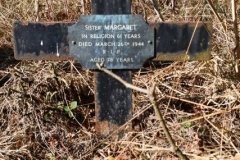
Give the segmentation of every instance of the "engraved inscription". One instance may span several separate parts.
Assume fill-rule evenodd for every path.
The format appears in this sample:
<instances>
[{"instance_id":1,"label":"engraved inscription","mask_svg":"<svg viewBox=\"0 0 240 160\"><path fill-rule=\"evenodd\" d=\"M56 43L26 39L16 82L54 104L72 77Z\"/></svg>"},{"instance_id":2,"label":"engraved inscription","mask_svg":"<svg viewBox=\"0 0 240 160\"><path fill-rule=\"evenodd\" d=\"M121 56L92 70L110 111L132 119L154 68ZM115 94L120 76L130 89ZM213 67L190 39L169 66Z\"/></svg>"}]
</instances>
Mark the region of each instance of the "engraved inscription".
<instances>
[{"instance_id":1,"label":"engraved inscription","mask_svg":"<svg viewBox=\"0 0 240 160\"><path fill-rule=\"evenodd\" d=\"M154 42L154 33L152 29L145 23L140 15L107 15L103 16L99 15L93 15L91 16L83 16L78 23L73 26L69 27L69 31L70 39L72 42L70 46L70 52L75 58L79 60L83 67L87 66L85 67L96 69L96 63L102 63L105 67L113 69L118 68L138 68L149 58L154 56L154 43L148 43L149 41Z\"/></svg>"},{"instance_id":2,"label":"engraved inscription","mask_svg":"<svg viewBox=\"0 0 240 160\"><path fill-rule=\"evenodd\" d=\"M144 46L145 45L143 41L141 41L141 34L134 33L128 34L130 33L112 34L108 33L104 34L93 34L89 33L91 34L82 34L81 37L83 41L87 38L92 41L90 42L82 41L78 42L78 46L83 47L113 47L118 46L116 47L120 48L115 51L112 49L109 50L103 49L102 52L103 55L110 54L110 55L119 54L121 55L123 51L123 47L122 49L121 47L133 46L132 47ZM95 31L103 30L112 31L121 31L123 30L128 32L135 31L138 29L138 25L134 24L132 24L127 25L85 25L85 32L94 30ZM87 61L94 63L102 63L106 61L106 62L115 63L132 63L134 62L134 58L130 57L120 58L113 57L115 58L103 57L99 56L101 57L92 57ZM94 41L94 44L91 39L100 39L103 41ZM136 40L138 41L134 41L134 39Z\"/></svg>"}]
</instances>

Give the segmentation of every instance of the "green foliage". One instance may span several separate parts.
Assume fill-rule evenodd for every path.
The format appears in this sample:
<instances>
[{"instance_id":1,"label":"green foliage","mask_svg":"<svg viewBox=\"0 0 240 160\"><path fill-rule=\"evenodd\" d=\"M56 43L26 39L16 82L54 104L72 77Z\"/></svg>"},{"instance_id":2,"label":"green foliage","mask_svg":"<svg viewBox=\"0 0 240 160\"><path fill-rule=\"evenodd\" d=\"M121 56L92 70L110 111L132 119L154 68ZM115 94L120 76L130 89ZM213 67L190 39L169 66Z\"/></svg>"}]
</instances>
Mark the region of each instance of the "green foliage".
<instances>
[{"instance_id":1,"label":"green foliage","mask_svg":"<svg viewBox=\"0 0 240 160\"><path fill-rule=\"evenodd\" d=\"M67 105L68 106L63 106L63 103L62 102L58 102L57 107L58 110L63 111L71 118L73 118L74 115L73 114L72 110L73 110L77 108L77 101L72 101L69 106ZM54 112L55 111L51 110L49 111L44 115L44 119L46 120L50 118L54 113Z\"/></svg>"},{"instance_id":2,"label":"green foliage","mask_svg":"<svg viewBox=\"0 0 240 160\"><path fill-rule=\"evenodd\" d=\"M189 120L184 118L183 118L181 119L180 120L180 121L185 128L188 128L192 127L193 123L191 122L185 122Z\"/></svg>"},{"instance_id":3,"label":"green foliage","mask_svg":"<svg viewBox=\"0 0 240 160\"><path fill-rule=\"evenodd\" d=\"M201 136L205 135L206 129L204 128L199 128L198 131L198 135Z\"/></svg>"},{"instance_id":4,"label":"green foliage","mask_svg":"<svg viewBox=\"0 0 240 160\"><path fill-rule=\"evenodd\" d=\"M45 154L46 158L48 158L50 160L55 160L56 159L53 153L49 153Z\"/></svg>"},{"instance_id":5,"label":"green foliage","mask_svg":"<svg viewBox=\"0 0 240 160\"><path fill-rule=\"evenodd\" d=\"M44 119L46 120L50 118L53 113L53 111L51 110L49 111L44 115Z\"/></svg>"},{"instance_id":6,"label":"green foliage","mask_svg":"<svg viewBox=\"0 0 240 160\"><path fill-rule=\"evenodd\" d=\"M77 109L77 101L72 101L74 102L71 102L70 106L64 106L64 108L63 108L66 113L67 113L70 118L74 117L73 116L73 114L72 109L73 111L76 107Z\"/></svg>"},{"instance_id":7,"label":"green foliage","mask_svg":"<svg viewBox=\"0 0 240 160\"><path fill-rule=\"evenodd\" d=\"M57 94L57 91L53 92L54 93L50 92L47 92L46 97L45 95L45 100L48 102L52 101L53 97Z\"/></svg>"}]
</instances>

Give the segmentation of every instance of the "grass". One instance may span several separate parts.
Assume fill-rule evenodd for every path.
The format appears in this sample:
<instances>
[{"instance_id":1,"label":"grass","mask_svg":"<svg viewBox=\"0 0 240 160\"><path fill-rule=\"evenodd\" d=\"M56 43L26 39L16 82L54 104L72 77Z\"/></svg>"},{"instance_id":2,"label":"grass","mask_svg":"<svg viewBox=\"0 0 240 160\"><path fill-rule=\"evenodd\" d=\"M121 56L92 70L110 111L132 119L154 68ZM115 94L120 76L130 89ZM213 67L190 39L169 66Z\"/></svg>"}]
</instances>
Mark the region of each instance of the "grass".
<instances>
[{"instance_id":1,"label":"grass","mask_svg":"<svg viewBox=\"0 0 240 160\"><path fill-rule=\"evenodd\" d=\"M120 139L114 139L114 137L102 138L96 136L94 126L95 113L94 108L94 96L93 71L89 70L82 70L78 63L71 61L56 62L44 61L15 61L13 55L12 23L16 20L36 21L35 1L24 0L18 1L5 0L0 2L0 62L0 159L96 159L177 159L176 155L172 153L162 129L156 118L149 101L146 95L137 92L133 93L134 100L132 124L132 130L128 132ZM232 50L235 46L235 38L231 13L231 7L228 0L214 1L213 6L220 18L216 17L210 5L204 0L193 0L189 1L177 1L173 11L167 0L157 5L165 21L209 21L213 23L212 52L212 60L200 62L181 62L152 64L138 71L133 71L133 84L143 88L150 87L154 82L157 86L156 94L160 109L163 114L170 132L180 149L191 159L197 160L214 159L239 159L240 145L240 84L235 69L235 62ZM38 15L38 21L77 21L81 14L91 14L90 0L82 1L61 1L39 0ZM147 21L160 21L150 1L134 1L132 5L132 14L142 14ZM71 111L75 118L71 118L65 111L58 108L58 103L69 107L75 100L78 107ZM240 7L238 3L237 10L238 16ZM45 118L48 113L52 114ZM225 30L222 24L226 25ZM163 67L155 67L155 65Z\"/></svg>"}]
</instances>

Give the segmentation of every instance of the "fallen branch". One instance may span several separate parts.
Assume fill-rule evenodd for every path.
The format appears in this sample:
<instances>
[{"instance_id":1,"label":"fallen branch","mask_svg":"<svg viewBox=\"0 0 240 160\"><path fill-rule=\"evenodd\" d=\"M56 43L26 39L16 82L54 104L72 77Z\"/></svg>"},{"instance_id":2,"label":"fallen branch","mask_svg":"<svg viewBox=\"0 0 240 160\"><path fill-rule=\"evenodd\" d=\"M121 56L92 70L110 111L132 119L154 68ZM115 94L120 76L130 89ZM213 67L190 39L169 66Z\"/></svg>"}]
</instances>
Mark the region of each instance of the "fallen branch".
<instances>
[{"instance_id":1,"label":"fallen branch","mask_svg":"<svg viewBox=\"0 0 240 160\"><path fill-rule=\"evenodd\" d=\"M103 67L99 64L97 62L96 67L97 65L98 69L106 73L114 78L120 82L125 86L128 88L147 94L149 98L150 102L151 102L154 109L156 115L160 123L163 128L163 130L167 138L167 139L171 146L174 153L176 153L178 157L182 160L188 160L187 156L183 154L181 150L176 146L174 141L168 129L161 113L158 107L157 100L156 102L155 95L155 84L148 90L149 89L144 89L133 85L128 83L125 81L120 77L115 74L109 70Z\"/></svg>"}]
</instances>

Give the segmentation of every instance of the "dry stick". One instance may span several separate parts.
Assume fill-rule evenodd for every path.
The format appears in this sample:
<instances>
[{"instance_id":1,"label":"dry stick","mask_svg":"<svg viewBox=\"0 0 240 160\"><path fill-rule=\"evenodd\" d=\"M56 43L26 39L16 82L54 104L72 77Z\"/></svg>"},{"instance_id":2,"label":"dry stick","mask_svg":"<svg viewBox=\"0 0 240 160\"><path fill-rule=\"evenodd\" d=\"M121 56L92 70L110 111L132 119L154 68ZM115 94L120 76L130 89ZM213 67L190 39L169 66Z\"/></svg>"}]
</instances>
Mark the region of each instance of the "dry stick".
<instances>
[{"instance_id":1,"label":"dry stick","mask_svg":"<svg viewBox=\"0 0 240 160\"><path fill-rule=\"evenodd\" d=\"M177 146L176 146L174 141L168 129L161 113L158 107L157 102L155 98L156 97L155 94L155 85L153 85L153 86L149 91L149 96L148 94L151 103L152 103L155 113L158 118L158 121L159 119L161 126L162 124L163 129L168 141L170 144L173 150L178 156L181 160L188 160L188 159Z\"/></svg>"},{"instance_id":2,"label":"dry stick","mask_svg":"<svg viewBox=\"0 0 240 160\"><path fill-rule=\"evenodd\" d=\"M48 1L49 0L45 0L47 7L48 11L47 15L48 13L47 17L48 15L48 21L51 17L51 20L53 20L53 16L51 16L51 11L53 15L53 11L51 6Z\"/></svg>"},{"instance_id":3,"label":"dry stick","mask_svg":"<svg viewBox=\"0 0 240 160\"><path fill-rule=\"evenodd\" d=\"M164 19L161 13L161 12L158 7L158 2L156 0L152 0L153 5L154 9L154 10L158 16L160 21L163 22L164 22Z\"/></svg>"},{"instance_id":4,"label":"dry stick","mask_svg":"<svg viewBox=\"0 0 240 160\"><path fill-rule=\"evenodd\" d=\"M107 69L102 67L100 64L96 63L96 65L98 68L100 70L108 74L114 78L122 83L126 88L130 88L137 91L147 94L148 94L148 90L144 89L141 88L133 85L126 82L120 77L114 74L114 73Z\"/></svg>"},{"instance_id":5,"label":"dry stick","mask_svg":"<svg viewBox=\"0 0 240 160\"><path fill-rule=\"evenodd\" d=\"M234 107L229 110L223 110L217 111L213 113L212 113L202 116L188 120L184 121L185 122L176 123L174 126L181 124L185 124L191 122L192 122L206 118L216 116L216 115L228 113L234 110L239 110L240 109L240 105L239 105L235 107Z\"/></svg>"},{"instance_id":6,"label":"dry stick","mask_svg":"<svg viewBox=\"0 0 240 160\"><path fill-rule=\"evenodd\" d=\"M188 61L190 58L189 54L189 50L191 46L192 42L194 36L199 23L200 19L198 19L197 24L196 24L192 35L189 43L185 54L186 54L187 58Z\"/></svg>"},{"instance_id":7,"label":"dry stick","mask_svg":"<svg viewBox=\"0 0 240 160\"><path fill-rule=\"evenodd\" d=\"M172 151L172 149L168 148L164 148L158 147L151 145L143 144L145 145L141 144L143 143L135 142L130 141L132 142L126 141L119 141L119 143L124 144L132 144L140 146L143 146L141 147L142 148L138 147L133 148L136 149L138 151L157 151L155 150L160 151Z\"/></svg>"},{"instance_id":8,"label":"dry stick","mask_svg":"<svg viewBox=\"0 0 240 160\"><path fill-rule=\"evenodd\" d=\"M147 21L147 13L145 8L143 4L145 2L141 2L144 0L139 0L139 2L143 10L143 16L145 21Z\"/></svg>"},{"instance_id":9,"label":"dry stick","mask_svg":"<svg viewBox=\"0 0 240 160\"><path fill-rule=\"evenodd\" d=\"M82 13L80 13L84 15L85 13L85 5L84 0L80 0L80 4L82 5L81 10Z\"/></svg>"},{"instance_id":10,"label":"dry stick","mask_svg":"<svg viewBox=\"0 0 240 160\"><path fill-rule=\"evenodd\" d=\"M238 28L237 18L236 9L236 5L235 0L232 0L232 18L234 27L233 29L235 36L235 46L234 51L235 53L238 49L239 53L238 54L240 54L239 46L240 46L239 42L239 38L238 31L239 33ZM240 55L237 55L239 56L240 56Z\"/></svg>"},{"instance_id":11,"label":"dry stick","mask_svg":"<svg viewBox=\"0 0 240 160\"><path fill-rule=\"evenodd\" d=\"M68 0L65 0L65 8L68 19L69 21L70 19L68 6Z\"/></svg>"},{"instance_id":12,"label":"dry stick","mask_svg":"<svg viewBox=\"0 0 240 160\"><path fill-rule=\"evenodd\" d=\"M237 14L236 13L236 5L235 0L232 0L232 12L233 28L234 26L233 30L235 35L235 49L234 47L233 51L235 55L236 63L236 71L238 75L239 80L240 78L240 67L238 65L240 57L240 46L238 32Z\"/></svg>"},{"instance_id":13,"label":"dry stick","mask_svg":"<svg viewBox=\"0 0 240 160\"><path fill-rule=\"evenodd\" d=\"M78 70L75 66L72 61L69 61L71 65L71 66L78 74L80 76L84 82L88 87L93 94L94 92L92 88L91 88L89 84L85 79L83 76Z\"/></svg>"},{"instance_id":14,"label":"dry stick","mask_svg":"<svg viewBox=\"0 0 240 160\"><path fill-rule=\"evenodd\" d=\"M35 0L35 9L36 15L36 19L35 19L37 23L39 20L39 1L37 0Z\"/></svg>"},{"instance_id":15,"label":"dry stick","mask_svg":"<svg viewBox=\"0 0 240 160\"><path fill-rule=\"evenodd\" d=\"M222 134L218 127L211 122L206 118L204 116L204 118L217 132L221 135L221 139L222 137L226 142L229 141L227 137ZM235 150L239 155L239 150L237 148L232 142L230 139L230 144Z\"/></svg>"},{"instance_id":16,"label":"dry stick","mask_svg":"<svg viewBox=\"0 0 240 160\"><path fill-rule=\"evenodd\" d=\"M175 8L175 0L171 0L171 9L174 10Z\"/></svg>"},{"instance_id":17,"label":"dry stick","mask_svg":"<svg viewBox=\"0 0 240 160\"><path fill-rule=\"evenodd\" d=\"M226 31L226 27L222 20L218 14L211 0L207 0L207 1L211 8L213 12L221 24L224 30L225 31Z\"/></svg>"},{"instance_id":18,"label":"dry stick","mask_svg":"<svg viewBox=\"0 0 240 160\"><path fill-rule=\"evenodd\" d=\"M223 111L221 109L213 108L215 107L205 105L203 104L197 103L192 101L177 97L166 95L164 96L167 98L173 99L188 103L199 106L205 108L211 109L217 111Z\"/></svg>"},{"instance_id":19,"label":"dry stick","mask_svg":"<svg viewBox=\"0 0 240 160\"><path fill-rule=\"evenodd\" d=\"M148 95L149 99L153 106L155 113L163 128L163 130L166 136L168 141L170 144L172 148L174 153L176 153L181 160L188 160L188 159L176 145L168 129L161 113L158 107L157 102L155 98L155 83L149 90L140 88L128 83L125 81L120 77L115 74L109 70L101 66L100 64L96 63L96 65L98 68L100 70L106 73L114 78L120 82L125 86L128 88L144 93Z\"/></svg>"}]
</instances>

